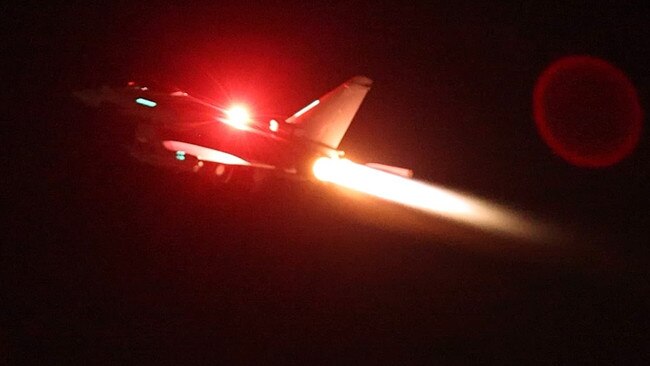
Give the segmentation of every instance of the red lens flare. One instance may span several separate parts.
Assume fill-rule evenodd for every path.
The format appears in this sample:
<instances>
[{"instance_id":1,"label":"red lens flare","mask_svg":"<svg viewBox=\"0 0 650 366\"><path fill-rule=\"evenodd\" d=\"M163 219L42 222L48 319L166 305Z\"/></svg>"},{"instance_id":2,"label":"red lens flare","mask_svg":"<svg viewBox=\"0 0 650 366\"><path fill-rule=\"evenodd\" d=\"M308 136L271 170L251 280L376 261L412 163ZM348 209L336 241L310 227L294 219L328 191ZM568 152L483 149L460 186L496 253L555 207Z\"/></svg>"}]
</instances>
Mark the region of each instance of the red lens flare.
<instances>
[{"instance_id":1,"label":"red lens flare","mask_svg":"<svg viewBox=\"0 0 650 366\"><path fill-rule=\"evenodd\" d=\"M593 168L606 167L617 163L630 154L638 144L642 128L642 111L636 90L631 82L621 70L604 60L589 56L569 56L554 62L538 78L533 95L533 112L538 131L545 142L555 153L573 165Z\"/></svg>"}]
</instances>

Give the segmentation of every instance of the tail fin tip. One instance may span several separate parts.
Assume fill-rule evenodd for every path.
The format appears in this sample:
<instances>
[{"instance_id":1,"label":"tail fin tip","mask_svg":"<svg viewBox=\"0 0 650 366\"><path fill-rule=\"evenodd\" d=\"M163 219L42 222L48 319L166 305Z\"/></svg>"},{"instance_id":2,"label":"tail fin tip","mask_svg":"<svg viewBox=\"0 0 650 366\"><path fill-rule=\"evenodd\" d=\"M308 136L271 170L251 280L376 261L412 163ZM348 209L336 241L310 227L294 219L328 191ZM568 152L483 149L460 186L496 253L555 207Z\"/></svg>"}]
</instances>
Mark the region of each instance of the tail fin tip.
<instances>
[{"instance_id":1,"label":"tail fin tip","mask_svg":"<svg viewBox=\"0 0 650 366\"><path fill-rule=\"evenodd\" d=\"M350 83L358 85L365 87L371 87L373 81L369 78L365 76L359 75L353 77L349 80L349 84Z\"/></svg>"}]
</instances>

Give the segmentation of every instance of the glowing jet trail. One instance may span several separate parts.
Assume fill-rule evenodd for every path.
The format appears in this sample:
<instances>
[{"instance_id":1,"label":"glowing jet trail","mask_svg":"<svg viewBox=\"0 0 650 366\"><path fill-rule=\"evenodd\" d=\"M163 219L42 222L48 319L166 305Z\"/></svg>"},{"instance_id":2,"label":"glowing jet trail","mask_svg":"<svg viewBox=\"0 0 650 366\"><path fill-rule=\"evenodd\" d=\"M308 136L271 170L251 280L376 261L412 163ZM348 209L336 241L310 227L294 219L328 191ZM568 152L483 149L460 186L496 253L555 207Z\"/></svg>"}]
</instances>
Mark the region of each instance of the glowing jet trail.
<instances>
[{"instance_id":1,"label":"glowing jet trail","mask_svg":"<svg viewBox=\"0 0 650 366\"><path fill-rule=\"evenodd\" d=\"M324 158L317 159L313 166L313 172L317 179L393 202L475 226L485 229L494 230L529 239L539 238L543 236L538 225L534 225L504 208L424 182L406 178L352 162L346 159Z\"/></svg>"}]
</instances>

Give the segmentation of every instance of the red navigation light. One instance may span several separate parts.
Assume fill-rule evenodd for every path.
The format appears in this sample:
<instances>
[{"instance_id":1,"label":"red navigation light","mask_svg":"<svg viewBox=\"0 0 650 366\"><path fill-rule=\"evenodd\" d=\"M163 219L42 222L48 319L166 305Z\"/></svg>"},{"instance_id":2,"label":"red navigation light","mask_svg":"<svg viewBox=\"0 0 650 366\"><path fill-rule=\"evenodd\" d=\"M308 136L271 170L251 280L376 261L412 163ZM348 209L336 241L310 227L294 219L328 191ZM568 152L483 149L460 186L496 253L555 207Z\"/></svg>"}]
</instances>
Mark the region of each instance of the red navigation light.
<instances>
[{"instance_id":1,"label":"red navigation light","mask_svg":"<svg viewBox=\"0 0 650 366\"><path fill-rule=\"evenodd\" d=\"M250 121L250 115L248 111L244 106L240 105L236 105L225 111L226 118L222 119L223 122L235 128L240 129L245 129Z\"/></svg>"}]
</instances>

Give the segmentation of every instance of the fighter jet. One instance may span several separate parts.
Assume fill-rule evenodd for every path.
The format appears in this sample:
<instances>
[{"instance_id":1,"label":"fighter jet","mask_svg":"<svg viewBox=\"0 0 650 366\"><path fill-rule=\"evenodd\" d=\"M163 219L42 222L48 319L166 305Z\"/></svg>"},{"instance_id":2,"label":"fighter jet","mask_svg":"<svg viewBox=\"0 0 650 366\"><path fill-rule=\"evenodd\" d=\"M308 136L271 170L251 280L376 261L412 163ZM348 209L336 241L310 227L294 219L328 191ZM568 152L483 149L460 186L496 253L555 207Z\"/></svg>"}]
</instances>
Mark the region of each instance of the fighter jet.
<instances>
[{"instance_id":1,"label":"fighter jet","mask_svg":"<svg viewBox=\"0 0 650 366\"><path fill-rule=\"evenodd\" d=\"M74 93L76 97L87 105L105 110L114 109L120 117L134 122L135 137L130 152L133 157L145 163L202 174L217 182L225 183L244 180L255 185L272 176L287 176L299 179L315 180L312 168L316 160L323 157L338 159L345 155L338 147L362 102L371 87L372 81L365 76L355 76L288 117L263 120L250 116L245 107L238 105L223 108L181 90L164 90L131 82L119 88L105 86L97 90L83 90ZM372 168L407 177L412 177L412 170L379 164L367 164Z\"/></svg>"}]
</instances>

